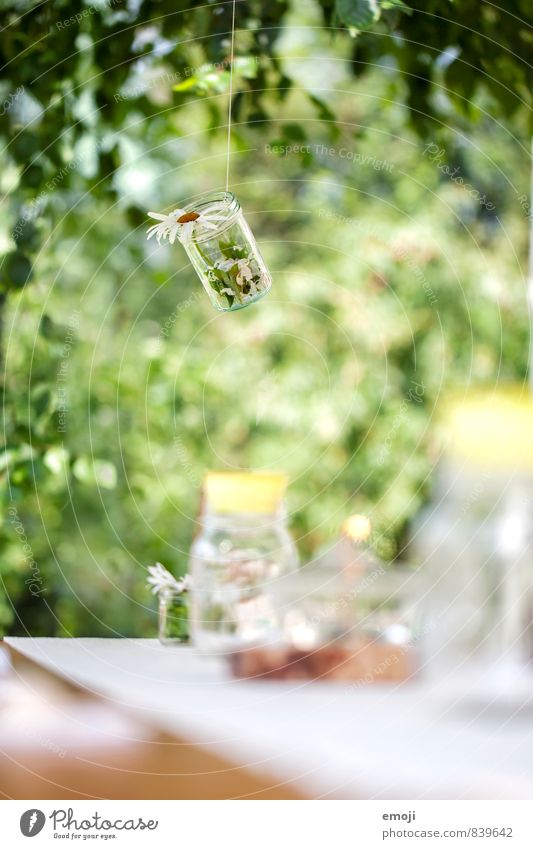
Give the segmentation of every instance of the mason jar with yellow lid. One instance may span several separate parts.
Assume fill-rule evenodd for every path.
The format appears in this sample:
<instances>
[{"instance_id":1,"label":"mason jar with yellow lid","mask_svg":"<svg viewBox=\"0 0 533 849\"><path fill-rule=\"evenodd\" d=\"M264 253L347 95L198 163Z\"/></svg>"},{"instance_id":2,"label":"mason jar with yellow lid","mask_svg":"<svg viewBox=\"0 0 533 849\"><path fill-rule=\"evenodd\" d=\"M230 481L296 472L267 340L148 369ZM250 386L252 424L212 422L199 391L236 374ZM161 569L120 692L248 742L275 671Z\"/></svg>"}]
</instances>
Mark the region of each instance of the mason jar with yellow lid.
<instances>
[{"instance_id":1,"label":"mason jar with yellow lid","mask_svg":"<svg viewBox=\"0 0 533 849\"><path fill-rule=\"evenodd\" d=\"M501 688L502 669L511 680L515 669L520 677L533 660L533 400L526 386L508 386L460 393L448 398L441 408L441 435L442 451L432 501L414 526L410 553L422 566L427 576L425 602L428 626L426 639L427 669L444 682L465 678L469 686L481 686L472 669L495 670L496 689Z\"/></svg>"},{"instance_id":2,"label":"mason jar with yellow lid","mask_svg":"<svg viewBox=\"0 0 533 849\"><path fill-rule=\"evenodd\" d=\"M277 473L233 472L214 472L207 475L204 482L202 511L200 519L201 529L193 543L190 555L190 568L193 586L192 594L191 625L193 642L200 649L209 652L225 652L265 638L275 626L271 596L277 579L298 567L298 555L288 528L284 498L287 486L287 476Z\"/></svg>"}]
</instances>

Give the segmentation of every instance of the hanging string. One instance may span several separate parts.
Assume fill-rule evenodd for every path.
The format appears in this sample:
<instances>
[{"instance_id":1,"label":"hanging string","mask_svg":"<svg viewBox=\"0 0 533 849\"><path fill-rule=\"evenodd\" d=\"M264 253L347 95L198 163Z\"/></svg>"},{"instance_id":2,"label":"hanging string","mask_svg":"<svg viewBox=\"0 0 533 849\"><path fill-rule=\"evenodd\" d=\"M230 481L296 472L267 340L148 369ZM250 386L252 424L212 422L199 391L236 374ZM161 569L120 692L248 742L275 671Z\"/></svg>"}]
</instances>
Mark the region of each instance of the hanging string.
<instances>
[{"instance_id":1,"label":"hanging string","mask_svg":"<svg viewBox=\"0 0 533 849\"><path fill-rule=\"evenodd\" d=\"M226 193L229 188L230 162L231 123L232 119L232 105L233 83L234 46L235 26L236 0L233 0L232 9L231 43L230 52L230 69L229 92L228 117L227 144L226 182Z\"/></svg>"}]
</instances>

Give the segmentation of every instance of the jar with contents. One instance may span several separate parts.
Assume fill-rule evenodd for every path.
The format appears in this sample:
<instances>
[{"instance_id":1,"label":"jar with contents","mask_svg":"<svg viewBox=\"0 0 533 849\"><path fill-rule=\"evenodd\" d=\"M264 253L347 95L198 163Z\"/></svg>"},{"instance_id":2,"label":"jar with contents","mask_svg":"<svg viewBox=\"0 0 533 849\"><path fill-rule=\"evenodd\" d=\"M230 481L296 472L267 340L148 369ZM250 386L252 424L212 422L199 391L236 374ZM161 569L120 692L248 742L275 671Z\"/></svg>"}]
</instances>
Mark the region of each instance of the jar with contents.
<instances>
[{"instance_id":1,"label":"jar with contents","mask_svg":"<svg viewBox=\"0 0 533 849\"><path fill-rule=\"evenodd\" d=\"M168 238L172 245L177 237L185 249L214 307L221 311L231 311L241 309L262 298L270 289L272 280L249 226L244 217L239 201L230 191L210 194L168 214L148 213L159 222L148 230L148 238L155 235L159 241Z\"/></svg>"},{"instance_id":2,"label":"jar with contents","mask_svg":"<svg viewBox=\"0 0 533 849\"><path fill-rule=\"evenodd\" d=\"M529 698L533 690L533 497L533 401L522 387L473 392L449 399L443 414L442 440L445 447L436 478L433 501L421 516L415 527L410 549L414 558L422 564L426 577L425 607L428 626L424 641L427 672L451 698L471 698L476 704L482 698L491 703L508 698L519 704L526 690Z\"/></svg>"},{"instance_id":3,"label":"jar with contents","mask_svg":"<svg viewBox=\"0 0 533 849\"><path fill-rule=\"evenodd\" d=\"M275 615L271 599L273 587L280 577L296 569L298 565L297 551L288 529L284 499L287 483L285 475L270 473L212 473L207 476L204 487L204 503L201 518L201 530L191 548L192 597L191 624L193 641L202 651L225 652L264 638L275 626Z\"/></svg>"}]
</instances>

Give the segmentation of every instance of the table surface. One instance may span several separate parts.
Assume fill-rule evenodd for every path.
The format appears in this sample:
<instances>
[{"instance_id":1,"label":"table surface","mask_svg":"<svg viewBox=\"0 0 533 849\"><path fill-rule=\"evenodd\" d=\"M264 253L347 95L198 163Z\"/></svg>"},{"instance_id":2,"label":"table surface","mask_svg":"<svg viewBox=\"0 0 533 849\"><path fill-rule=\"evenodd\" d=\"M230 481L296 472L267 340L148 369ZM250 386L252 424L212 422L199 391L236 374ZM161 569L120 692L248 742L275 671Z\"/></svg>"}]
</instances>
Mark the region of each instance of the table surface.
<instances>
[{"instance_id":1,"label":"table surface","mask_svg":"<svg viewBox=\"0 0 533 849\"><path fill-rule=\"evenodd\" d=\"M514 704L473 705L439 697L426 683L355 685L319 682L232 681L221 659L201 657L190 646L162 647L157 640L77 638L4 638L11 648L52 672L161 728L257 774L267 776L280 786L290 785L307 797L415 799L420 798L533 799L533 709L530 701L519 710Z\"/></svg>"}]
</instances>

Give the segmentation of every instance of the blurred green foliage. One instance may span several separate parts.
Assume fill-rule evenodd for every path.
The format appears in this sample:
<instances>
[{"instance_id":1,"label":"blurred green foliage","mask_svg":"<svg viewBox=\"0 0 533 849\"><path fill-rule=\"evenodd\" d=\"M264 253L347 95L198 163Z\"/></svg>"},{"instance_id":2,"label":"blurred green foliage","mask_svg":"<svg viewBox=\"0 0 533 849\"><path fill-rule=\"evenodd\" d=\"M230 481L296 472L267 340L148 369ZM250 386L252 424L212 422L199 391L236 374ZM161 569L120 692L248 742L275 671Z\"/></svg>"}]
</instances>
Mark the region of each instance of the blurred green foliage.
<instances>
[{"instance_id":1,"label":"blurred green foliage","mask_svg":"<svg viewBox=\"0 0 533 849\"><path fill-rule=\"evenodd\" d=\"M0 277L5 375L1 555L0 630L37 634L143 635L155 633L154 603L144 588L146 564L159 560L177 572L184 571L198 507L200 481L206 468L280 468L290 473L292 526L304 557L336 533L347 512L369 511L378 530L380 551L391 559L401 551L407 525L427 497L438 450L433 434L435 404L449 386L524 379L529 341L524 279L527 245L528 132L523 51L528 31L483 6L479 28L468 38L468 19L480 4L435 2L409 14L397 3L238 3L231 180L274 276L274 289L261 304L233 315L215 314L181 248L145 242L146 209L165 209L224 185L230 4L93 2L79 5L57 0L52 3L4 3L0 48L5 67L0 124L4 154ZM489 69L486 46L496 31L502 34ZM360 30L371 24L376 28L353 37L341 29Z\"/></svg>"}]
</instances>

